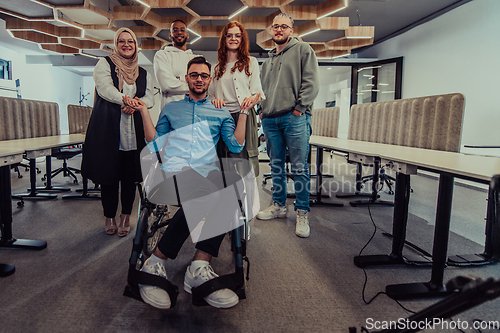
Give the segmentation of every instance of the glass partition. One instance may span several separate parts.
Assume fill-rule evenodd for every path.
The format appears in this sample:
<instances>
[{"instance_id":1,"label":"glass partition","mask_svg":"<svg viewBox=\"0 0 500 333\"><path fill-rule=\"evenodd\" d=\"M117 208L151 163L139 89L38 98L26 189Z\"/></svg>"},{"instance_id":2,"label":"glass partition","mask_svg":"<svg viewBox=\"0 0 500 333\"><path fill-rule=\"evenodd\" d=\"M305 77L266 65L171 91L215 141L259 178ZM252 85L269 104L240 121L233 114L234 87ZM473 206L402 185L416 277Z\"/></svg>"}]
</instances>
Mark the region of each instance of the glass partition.
<instances>
[{"instance_id":1,"label":"glass partition","mask_svg":"<svg viewBox=\"0 0 500 333\"><path fill-rule=\"evenodd\" d=\"M362 64L358 64L352 67L352 79L353 83L352 96L351 100L353 104L360 104L392 100L401 98L401 84L402 58L398 58Z\"/></svg>"}]
</instances>

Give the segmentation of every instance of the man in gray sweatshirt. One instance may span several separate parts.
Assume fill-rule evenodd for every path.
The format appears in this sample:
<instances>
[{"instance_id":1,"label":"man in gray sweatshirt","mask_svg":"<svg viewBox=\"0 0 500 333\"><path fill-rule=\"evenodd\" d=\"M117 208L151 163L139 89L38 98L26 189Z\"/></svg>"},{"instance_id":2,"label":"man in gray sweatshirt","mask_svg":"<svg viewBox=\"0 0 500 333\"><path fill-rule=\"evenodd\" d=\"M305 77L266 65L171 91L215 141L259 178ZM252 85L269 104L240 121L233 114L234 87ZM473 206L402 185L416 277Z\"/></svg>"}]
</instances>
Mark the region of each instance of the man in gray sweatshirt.
<instances>
[{"instance_id":1,"label":"man in gray sweatshirt","mask_svg":"<svg viewBox=\"0 0 500 333\"><path fill-rule=\"evenodd\" d=\"M258 213L257 218L264 220L286 217L287 179L285 167L287 149L289 154L296 198L295 208L297 212L296 235L300 237L308 237L310 233L310 228L308 219L310 186L310 178L307 160L309 149L309 138L311 134L311 113L314 101L319 91L319 75L318 64L314 51L307 43L299 41L291 36L293 32L293 20L291 16L285 13L280 13L274 19L270 32L277 47L269 52L269 58L264 62L261 72L261 80L266 99L260 103L259 111L263 126L271 168L273 184L273 205Z\"/></svg>"}]
</instances>

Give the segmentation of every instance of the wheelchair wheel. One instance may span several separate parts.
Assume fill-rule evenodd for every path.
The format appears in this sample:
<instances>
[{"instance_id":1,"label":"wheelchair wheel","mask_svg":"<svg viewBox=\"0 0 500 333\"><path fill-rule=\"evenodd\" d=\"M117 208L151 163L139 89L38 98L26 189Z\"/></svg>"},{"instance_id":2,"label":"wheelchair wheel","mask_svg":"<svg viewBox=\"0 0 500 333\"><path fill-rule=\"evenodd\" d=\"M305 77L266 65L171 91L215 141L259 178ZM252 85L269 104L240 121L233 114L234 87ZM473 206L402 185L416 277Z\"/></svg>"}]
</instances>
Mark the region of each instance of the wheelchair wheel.
<instances>
[{"instance_id":1,"label":"wheelchair wheel","mask_svg":"<svg viewBox=\"0 0 500 333\"><path fill-rule=\"evenodd\" d=\"M149 209L144 209L144 225L145 229L142 235L143 239L143 250L144 254L148 257L153 253L160 239L164 232L165 226L167 225L169 216L168 211L168 207L165 205L155 205Z\"/></svg>"}]
</instances>

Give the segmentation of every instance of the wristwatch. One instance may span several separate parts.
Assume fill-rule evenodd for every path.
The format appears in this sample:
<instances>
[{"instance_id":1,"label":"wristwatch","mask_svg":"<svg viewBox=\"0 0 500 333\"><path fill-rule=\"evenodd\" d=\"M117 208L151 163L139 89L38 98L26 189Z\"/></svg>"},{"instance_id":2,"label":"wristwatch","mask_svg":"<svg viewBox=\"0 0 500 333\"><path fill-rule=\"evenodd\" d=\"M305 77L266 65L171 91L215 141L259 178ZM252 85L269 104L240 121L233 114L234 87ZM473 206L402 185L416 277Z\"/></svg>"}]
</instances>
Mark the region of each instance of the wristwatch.
<instances>
[{"instance_id":1,"label":"wristwatch","mask_svg":"<svg viewBox=\"0 0 500 333\"><path fill-rule=\"evenodd\" d=\"M250 116L250 112L249 114L248 110L240 110L240 114L247 114L245 115Z\"/></svg>"}]
</instances>

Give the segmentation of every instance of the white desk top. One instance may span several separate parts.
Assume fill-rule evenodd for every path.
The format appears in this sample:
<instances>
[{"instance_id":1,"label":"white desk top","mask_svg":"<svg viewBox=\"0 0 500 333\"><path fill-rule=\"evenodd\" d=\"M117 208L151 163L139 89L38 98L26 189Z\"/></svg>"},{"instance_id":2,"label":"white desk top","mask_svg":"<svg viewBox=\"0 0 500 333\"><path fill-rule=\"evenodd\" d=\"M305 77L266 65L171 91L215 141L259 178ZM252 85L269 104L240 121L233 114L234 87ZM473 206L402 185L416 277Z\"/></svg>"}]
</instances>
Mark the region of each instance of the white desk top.
<instances>
[{"instance_id":1,"label":"white desk top","mask_svg":"<svg viewBox=\"0 0 500 333\"><path fill-rule=\"evenodd\" d=\"M410 164L419 167L441 172L448 172L457 175L484 181L490 181L492 176L496 174L500 174L500 158L477 155L468 155L460 153L447 152L434 150L392 145L344 139L315 136L311 136L310 144L341 151L383 158L393 162Z\"/></svg>"},{"instance_id":2,"label":"white desk top","mask_svg":"<svg viewBox=\"0 0 500 333\"><path fill-rule=\"evenodd\" d=\"M80 144L84 142L85 138L85 134L67 134L69 135L64 135L33 138L1 141L0 144L0 151L4 148L19 148L26 152L38 150L58 147L72 145Z\"/></svg>"}]
</instances>

